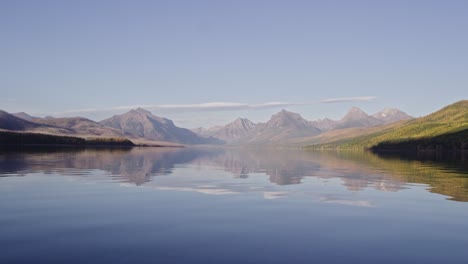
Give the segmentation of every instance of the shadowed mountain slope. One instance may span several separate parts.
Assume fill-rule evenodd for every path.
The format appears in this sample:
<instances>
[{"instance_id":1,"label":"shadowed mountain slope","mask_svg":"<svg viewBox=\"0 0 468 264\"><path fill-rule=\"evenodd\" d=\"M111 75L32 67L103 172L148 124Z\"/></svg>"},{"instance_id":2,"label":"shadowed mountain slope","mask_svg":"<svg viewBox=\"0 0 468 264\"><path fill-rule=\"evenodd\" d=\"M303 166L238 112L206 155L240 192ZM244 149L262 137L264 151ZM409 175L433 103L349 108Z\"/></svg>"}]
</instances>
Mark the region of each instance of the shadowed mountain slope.
<instances>
[{"instance_id":1,"label":"shadowed mountain slope","mask_svg":"<svg viewBox=\"0 0 468 264\"><path fill-rule=\"evenodd\" d=\"M13 131L17 131L26 132L24 131L33 132L38 132L50 134L71 134L74 132L65 128L58 127L45 124L40 124L23 119L16 116L0 110L0 129Z\"/></svg>"},{"instance_id":2,"label":"shadowed mountain slope","mask_svg":"<svg viewBox=\"0 0 468 264\"><path fill-rule=\"evenodd\" d=\"M32 121L36 123L50 126L59 127L68 129L81 136L92 136L115 137L126 137L125 133L117 129L105 126L99 123L86 118L78 117L57 118L51 117L47 117L45 118L32 118Z\"/></svg>"},{"instance_id":3,"label":"shadowed mountain slope","mask_svg":"<svg viewBox=\"0 0 468 264\"><path fill-rule=\"evenodd\" d=\"M242 139L246 137L256 128L256 124L249 120L245 118L238 118L230 123L222 127L218 127L218 129L214 129L211 131L204 132L208 135L225 141L226 142L234 142Z\"/></svg>"},{"instance_id":4,"label":"shadowed mountain slope","mask_svg":"<svg viewBox=\"0 0 468 264\"><path fill-rule=\"evenodd\" d=\"M211 138L204 138L187 129L178 127L174 125L173 121L153 115L149 111L139 108L120 115L116 115L100 122L100 124L123 131L125 134L146 139L173 142L185 144L218 144L222 141Z\"/></svg>"},{"instance_id":5,"label":"shadowed mountain slope","mask_svg":"<svg viewBox=\"0 0 468 264\"><path fill-rule=\"evenodd\" d=\"M257 124L254 130L250 133L250 137L245 140L246 142L259 144L263 143L268 144L272 144L288 140L293 138L311 136L316 135L321 133L320 129L319 129L298 114L284 110L272 116L270 120L265 123L261 123Z\"/></svg>"}]
</instances>

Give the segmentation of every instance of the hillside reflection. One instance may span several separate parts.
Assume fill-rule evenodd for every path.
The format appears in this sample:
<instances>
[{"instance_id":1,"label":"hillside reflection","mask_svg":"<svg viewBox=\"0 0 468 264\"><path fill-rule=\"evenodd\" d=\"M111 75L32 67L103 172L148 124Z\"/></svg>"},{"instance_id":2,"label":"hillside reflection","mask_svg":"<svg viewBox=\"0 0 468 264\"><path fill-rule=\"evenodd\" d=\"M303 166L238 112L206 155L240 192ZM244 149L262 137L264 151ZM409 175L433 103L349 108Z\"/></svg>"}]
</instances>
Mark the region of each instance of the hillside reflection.
<instances>
[{"instance_id":1,"label":"hillside reflection","mask_svg":"<svg viewBox=\"0 0 468 264\"><path fill-rule=\"evenodd\" d=\"M175 149L169 148L134 148L130 149L61 149L5 151L0 152L0 176L25 175L38 172L49 174L54 173L66 175L90 175L92 170L106 171L116 181L140 185L150 182L157 175L171 175L175 167L188 165L199 166L212 166L227 172L240 180L248 178L253 174L265 174L271 183L278 185L286 185L299 184L309 178L330 179L339 179L347 190L357 192L369 188L377 190L394 192L405 188L410 183L425 184L429 186L429 191L449 196L449 199L457 201L468 201L468 172L466 157L462 155L448 156L439 154L401 157L393 156L380 156L364 152L308 152L297 150L254 149L191 148Z\"/></svg>"}]
</instances>

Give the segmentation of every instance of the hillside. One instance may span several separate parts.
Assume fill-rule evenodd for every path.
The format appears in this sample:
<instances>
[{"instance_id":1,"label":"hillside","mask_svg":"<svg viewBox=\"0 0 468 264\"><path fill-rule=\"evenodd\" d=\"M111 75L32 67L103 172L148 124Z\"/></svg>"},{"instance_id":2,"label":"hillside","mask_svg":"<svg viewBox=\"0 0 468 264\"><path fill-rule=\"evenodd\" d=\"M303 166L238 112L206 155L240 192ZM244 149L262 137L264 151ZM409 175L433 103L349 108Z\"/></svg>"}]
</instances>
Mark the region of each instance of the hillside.
<instances>
[{"instance_id":1,"label":"hillside","mask_svg":"<svg viewBox=\"0 0 468 264\"><path fill-rule=\"evenodd\" d=\"M57 127L65 128L70 130L74 132L74 134L87 137L91 136L114 137L126 137L125 133L117 129L105 126L99 123L86 118L80 117L72 117L56 118L52 117L40 118L34 118L34 117L30 120L35 123L40 124Z\"/></svg>"},{"instance_id":2,"label":"hillside","mask_svg":"<svg viewBox=\"0 0 468 264\"><path fill-rule=\"evenodd\" d=\"M113 123L114 127L109 126L83 117L67 117L57 118L50 116L43 118L31 116L23 112L12 114L0 110L0 130L37 134L42 134L53 135L61 137L66 136L71 137L84 138L90 142L95 141L106 140L110 138L128 138L136 144L144 146L156 146L181 147L181 144L195 144L220 143L220 140L200 137L186 129L176 127L171 120L154 116L146 110L138 109L129 112L122 124L118 124ZM150 128L141 133L138 130L138 126L145 126ZM111 120L116 121L120 116L114 116ZM29 137L39 139L35 134ZM133 125L137 132L131 129ZM163 134L161 137L155 136Z\"/></svg>"},{"instance_id":3,"label":"hillside","mask_svg":"<svg viewBox=\"0 0 468 264\"><path fill-rule=\"evenodd\" d=\"M406 142L423 139L428 140L437 138L437 140L445 140L443 135L448 135L468 129L468 100L463 100L448 106L427 116L407 121L403 121L386 126L365 134L346 139L330 141L325 144L308 146L307 148L344 148L349 149L370 148L383 142L390 143Z\"/></svg>"},{"instance_id":4,"label":"hillside","mask_svg":"<svg viewBox=\"0 0 468 264\"><path fill-rule=\"evenodd\" d=\"M415 139L410 139L398 141L384 141L377 144L371 147L371 150L376 152L383 151L410 150L468 150L468 129L467 129L452 133L446 133L438 136L432 137L426 137Z\"/></svg>"},{"instance_id":5,"label":"hillside","mask_svg":"<svg viewBox=\"0 0 468 264\"><path fill-rule=\"evenodd\" d=\"M293 139L288 141L288 143L294 146L314 145L325 144L330 142L339 143L343 143L349 140L360 136L369 135L391 129L394 125L381 125L383 126L369 127L357 127L338 129L330 130L314 136L308 137L304 137Z\"/></svg>"},{"instance_id":6,"label":"hillside","mask_svg":"<svg viewBox=\"0 0 468 264\"><path fill-rule=\"evenodd\" d=\"M54 126L45 124L40 124L20 118L16 116L0 110L0 129L14 131L20 131L37 132L49 134L60 134L64 135L73 134L73 131L68 129Z\"/></svg>"},{"instance_id":7,"label":"hillside","mask_svg":"<svg viewBox=\"0 0 468 264\"><path fill-rule=\"evenodd\" d=\"M33 129L39 127L41 126L30 121L19 118L15 116L4 111L0 111L0 129L12 130L23 131L29 129Z\"/></svg>"}]
</instances>

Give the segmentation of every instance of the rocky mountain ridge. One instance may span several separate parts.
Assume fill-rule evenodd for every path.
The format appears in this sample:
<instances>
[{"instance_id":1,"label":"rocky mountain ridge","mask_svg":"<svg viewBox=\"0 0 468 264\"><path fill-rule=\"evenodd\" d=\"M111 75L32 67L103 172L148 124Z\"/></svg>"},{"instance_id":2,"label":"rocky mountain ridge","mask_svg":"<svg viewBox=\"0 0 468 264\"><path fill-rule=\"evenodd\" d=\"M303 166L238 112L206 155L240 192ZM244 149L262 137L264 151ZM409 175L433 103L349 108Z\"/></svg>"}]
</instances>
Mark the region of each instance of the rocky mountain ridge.
<instances>
[{"instance_id":1,"label":"rocky mountain ridge","mask_svg":"<svg viewBox=\"0 0 468 264\"><path fill-rule=\"evenodd\" d=\"M369 128L411 118L408 114L396 109L385 109L373 115L369 115L357 107L352 107L341 120L324 119L312 121L303 118L300 114L284 110L272 115L268 121L261 123L255 123L246 118L239 118L223 126L190 130L176 126L172 120L154 115L149 111L142 108L133 109L126 113L119 115L115 115L99 122L80 117L55 118L51 117L41 118L32 116L24 112L12 114L0 112L0 129L16 131L35 132L63 135L76 135L90 137L121 137L162 142L170 142L182 144L220 144L224 143L235 144L274 144L280 142L300 141L311 137L315 137L329 131L338 131L351 128Z\"/></svg>"},{"instance_id":2,"label":"rocky mountain ridge","mask_svg":"<svg viewBox=\"0 0 468 264\"><path fill-rule=\"evenodd\" d=\"M350 128L365 128L378 126L413 118L400 110L396 109L385 109L372 115L369 115L359 108L353 107L339 120L333 120L328 118L311 121L304 119L300 114L288 111L284 109L273 115L266 123L254 123L247 119L239 118L232 122L224 126L220 126L209 128L199 128L194 131L200 135L218 138L228 143L271 143L298 138L303 138L312 137L328 131L338 130Z\"/></svg>"},{"instance_id":3,"label":"rocky mountain ridge","mask_svg":"<svg viewBox=\"0 0 468 264\"><path fill-rule=\"evenodd\" d=\"M125 134L133 136L152 140L174 142L185 144L219 144L223 142L218 139L202 137L187 129L175 126L172 120L156 116L144 109L139 108L120 115L114 115L113 117L103 120L99 123L105 126L117 129L124 132Z\"/></svg>"}]
</instances>

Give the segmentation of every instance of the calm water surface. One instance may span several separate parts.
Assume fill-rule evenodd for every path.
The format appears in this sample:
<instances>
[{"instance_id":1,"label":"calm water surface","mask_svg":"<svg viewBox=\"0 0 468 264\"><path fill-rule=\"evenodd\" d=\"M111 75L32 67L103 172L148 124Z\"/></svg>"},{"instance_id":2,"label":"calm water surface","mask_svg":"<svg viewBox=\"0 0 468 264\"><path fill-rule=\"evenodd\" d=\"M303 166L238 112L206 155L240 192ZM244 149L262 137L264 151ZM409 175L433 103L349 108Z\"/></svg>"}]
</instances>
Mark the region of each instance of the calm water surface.
<instances>
[{"instance_id":1,"label":"calm water surface","mask_svg":"<svg viewBox=\"0 0 468 264\"><path fill-rule=\"evenodd\" d=\"M253 150L206 148L166 149L135 148L127 150L94 150L52 149L46 150L0 151L0 263L468 263L468 159L459 155L450 157L435 155L402 158L377 156L369 153L329 152L308 152L297 150Z\"/></svg>"}]
</instances>

